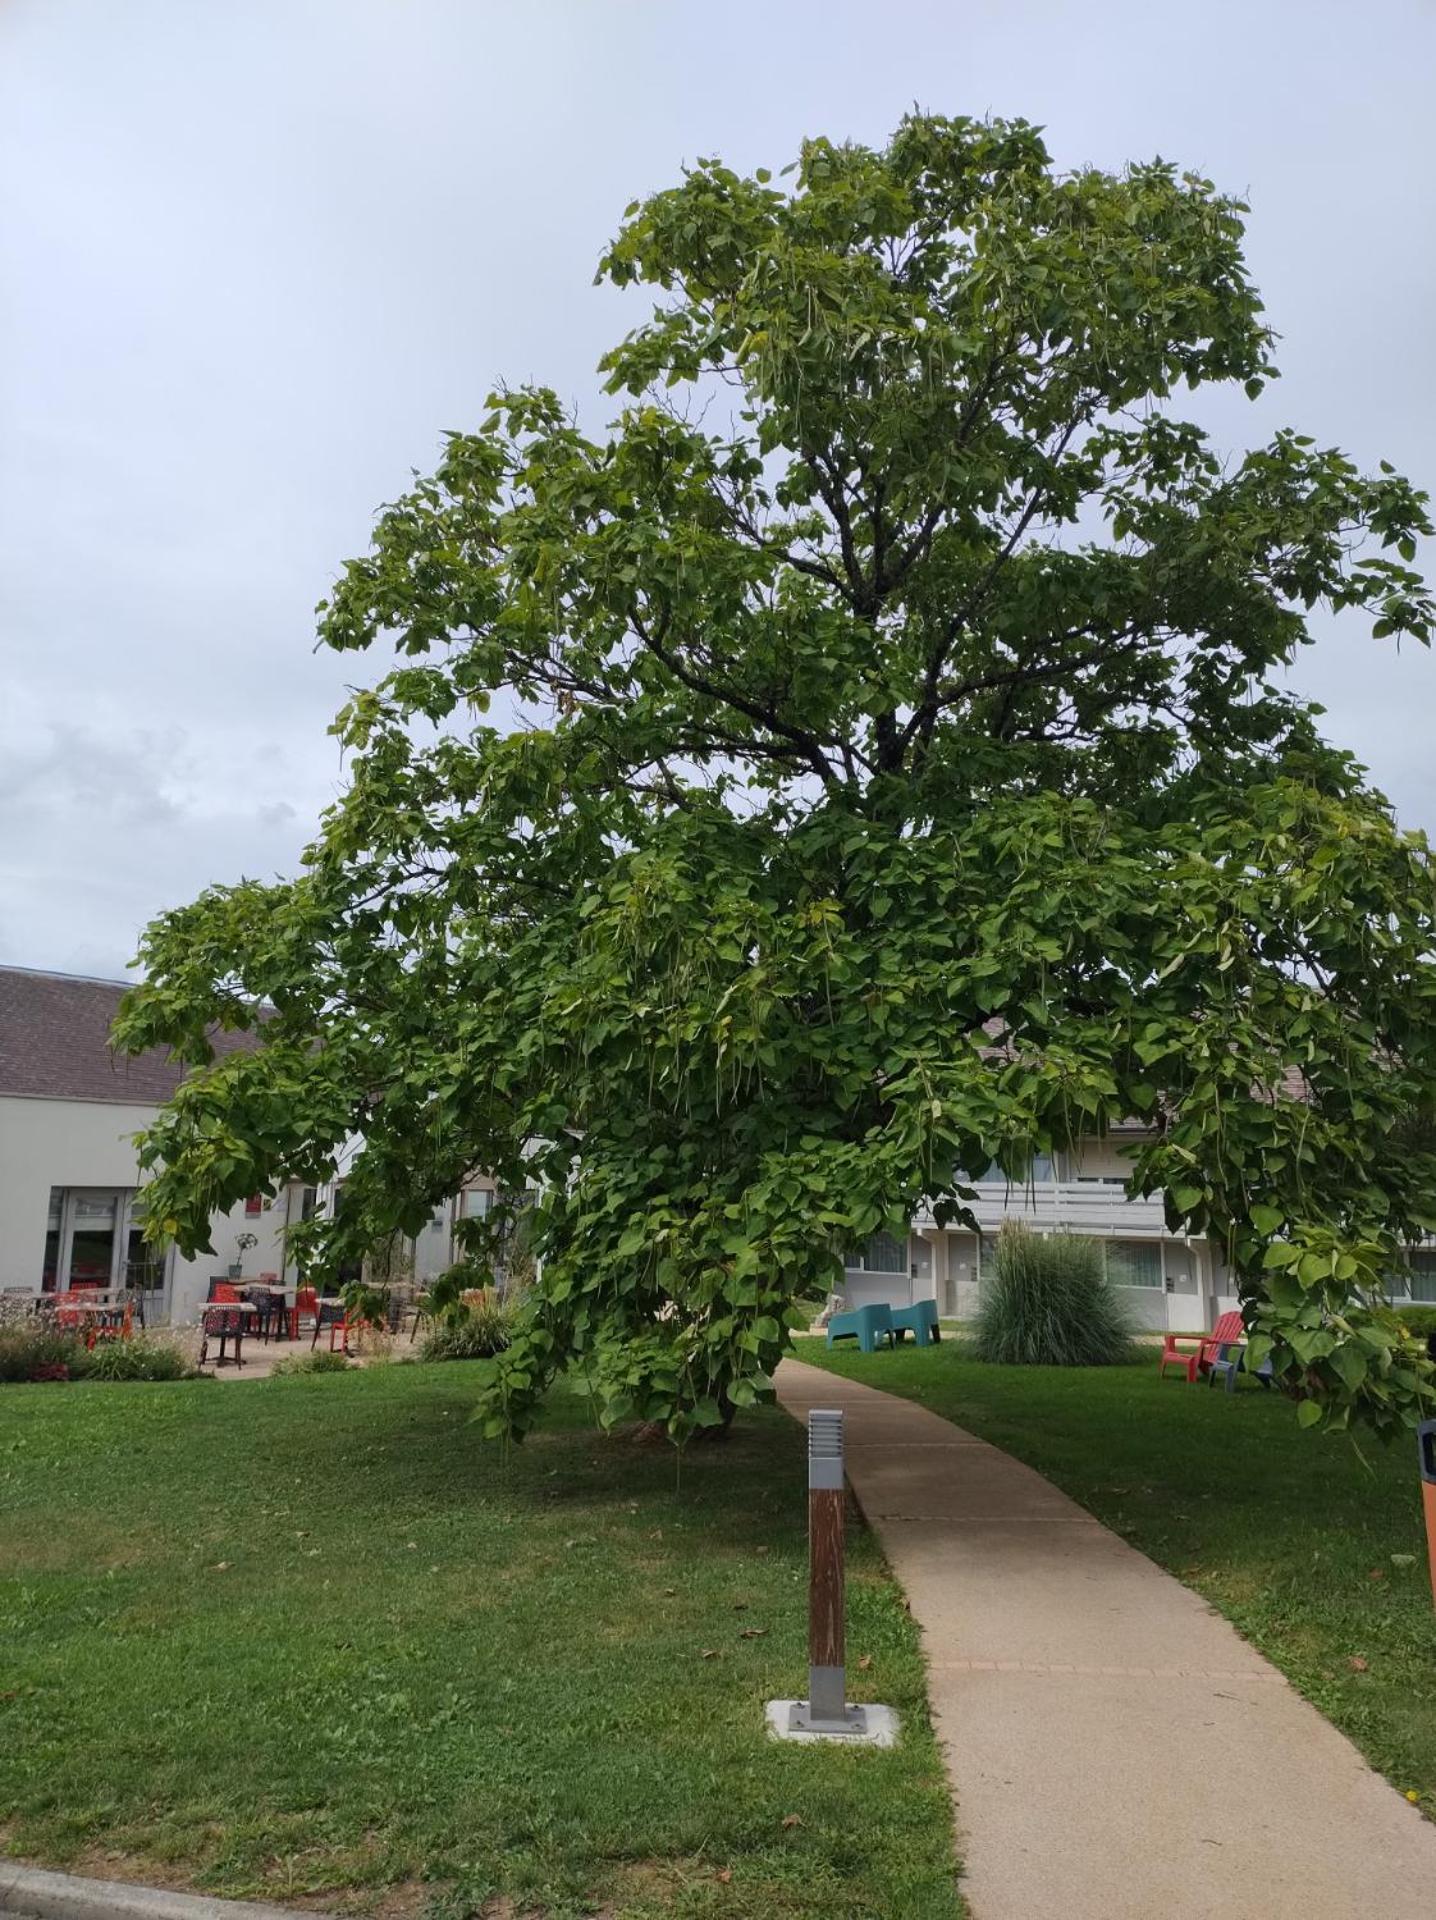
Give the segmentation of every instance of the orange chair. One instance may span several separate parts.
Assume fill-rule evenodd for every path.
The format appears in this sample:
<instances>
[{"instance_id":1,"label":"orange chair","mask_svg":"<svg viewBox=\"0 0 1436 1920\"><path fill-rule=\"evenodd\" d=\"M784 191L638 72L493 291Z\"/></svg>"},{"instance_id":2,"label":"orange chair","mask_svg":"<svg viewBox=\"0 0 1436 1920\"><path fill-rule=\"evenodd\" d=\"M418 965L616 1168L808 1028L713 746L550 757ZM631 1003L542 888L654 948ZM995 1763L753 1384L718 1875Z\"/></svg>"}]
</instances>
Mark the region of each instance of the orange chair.
<instances>
[{"instance_id":1,"label":"orange chair","mask_svg":"<svg viewBox=\"0 0 1436 1920\"><path fill-rule=\"evenodd\" d=\"M1188 1382L1195 1384L1226 1344L1240 1341L1245 1337L1241 1311L1231 1311L1220 1316L1210 1334L1191 1336L1167 1333L1159 1359L1159 1377L1170 1367L1174 1367L1183 1372Z\"/></svg>"}]
</instances>

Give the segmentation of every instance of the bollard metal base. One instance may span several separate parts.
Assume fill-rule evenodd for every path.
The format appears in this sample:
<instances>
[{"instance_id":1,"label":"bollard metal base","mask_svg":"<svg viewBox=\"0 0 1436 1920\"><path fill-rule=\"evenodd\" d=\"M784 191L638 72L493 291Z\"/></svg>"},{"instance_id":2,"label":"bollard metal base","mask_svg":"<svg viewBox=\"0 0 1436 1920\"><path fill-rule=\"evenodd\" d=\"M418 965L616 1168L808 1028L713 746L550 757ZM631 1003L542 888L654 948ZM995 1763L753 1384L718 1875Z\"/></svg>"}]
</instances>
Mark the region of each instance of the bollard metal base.
<instances>
[{"instance_id":1,"label":"bollard metal base","mask_svg":"<svg viewBox=\"0 0 1436 1920\"><path fill-rule=\"evenodd\" d=\"M891 1707L874 1704L854 1705L845 1703L842 1719L814 1717L806 1700L773 1700L766 1704L766 1719L771 1734L777 1738L802 1741L837 1741L849 1744L863 1744L886 1748L896 1745L899 1727L898 1717Z\"/></svg>"}]
</instances>

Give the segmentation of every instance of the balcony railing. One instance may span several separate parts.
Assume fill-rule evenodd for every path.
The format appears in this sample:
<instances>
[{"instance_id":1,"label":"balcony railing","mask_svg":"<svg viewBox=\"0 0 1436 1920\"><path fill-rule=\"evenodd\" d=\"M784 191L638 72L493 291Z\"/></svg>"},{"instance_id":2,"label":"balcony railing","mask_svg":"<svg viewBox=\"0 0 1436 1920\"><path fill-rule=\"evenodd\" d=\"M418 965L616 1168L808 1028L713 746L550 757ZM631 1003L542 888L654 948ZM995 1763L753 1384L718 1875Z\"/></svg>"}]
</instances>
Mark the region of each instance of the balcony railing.
<instances>
[{"instance_id":1,"label":"balcony railing","mask_svg":"<svg viewBox=\"0 0 1436 1920\"><path fill-rule=\"evenodd\" d=\"M1128 1199L1121 1181L1081 1180L1077 1181L1043 1181L1022 1185L1000 1181L976 1182L976 1199L969 1204L983 1230L999 1228L1005 1219L1019 1219L1036 1226L1111 1236L1145 1238L1166 1234L1163 1202L1160 1197ZM920 1228L933 1226L931 1210L925 1207L916 1214L914 1225Z\"/></svg>"}]
</instances>

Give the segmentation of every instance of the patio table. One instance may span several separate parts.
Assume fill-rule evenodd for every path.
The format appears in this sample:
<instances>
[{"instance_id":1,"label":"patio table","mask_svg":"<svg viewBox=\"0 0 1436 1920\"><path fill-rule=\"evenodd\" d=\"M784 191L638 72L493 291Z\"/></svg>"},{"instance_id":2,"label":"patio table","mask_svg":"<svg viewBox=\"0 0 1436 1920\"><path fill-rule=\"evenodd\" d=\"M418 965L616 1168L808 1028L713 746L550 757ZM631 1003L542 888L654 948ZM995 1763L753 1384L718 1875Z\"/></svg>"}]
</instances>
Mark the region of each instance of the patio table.
<instances>
[{"instance_id":1,"label":"patio table","mask_svg":"<svg viewBox=\"0 0 1436 1920\"><path fill-rule=\"evenodd\" d=\"M201 1328L202 1336L199 1363L201 1367L206 1363L211 1332L218 1333L219 1353L214 1363L216 1367L228 1364L243 1367L242 1342L249 1321L258 1318L259 1308L246 1300L209 1302L201 1310ZM231 1324L226 1318L213 1328L210 1323L215 1316L235 1316L235 1323ZM235 1344L232 1358L226 1359L226 1344L231 1338Z\"/></svg>"}]
</instances>

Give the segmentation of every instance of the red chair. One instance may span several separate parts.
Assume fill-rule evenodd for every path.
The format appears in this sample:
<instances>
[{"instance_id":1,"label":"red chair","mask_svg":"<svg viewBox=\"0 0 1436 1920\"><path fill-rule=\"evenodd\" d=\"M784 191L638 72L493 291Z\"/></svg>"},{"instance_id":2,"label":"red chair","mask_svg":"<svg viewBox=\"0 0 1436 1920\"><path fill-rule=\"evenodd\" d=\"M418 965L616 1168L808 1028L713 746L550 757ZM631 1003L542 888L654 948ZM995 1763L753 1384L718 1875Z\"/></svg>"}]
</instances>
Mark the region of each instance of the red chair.
<instances>
[{"instance_id":1,"label":"red chair","mask_svg":"<svg viewBox=\"0 0 1436 1920\"><path fill-rule=\"evenodd\" d=\"M232 1284L218 1280L214 1285L211 1304L217 1303L226 1304L237 1304L240 1300L240 1294L238 1288Z\"/></svg>"},{"instance_id":2,"label":"red chair","mask_svg":"<svg viewBox=\"0 0 1436 1920\"><path fill-rule=\"evenodd\" d=\"M350 1322L342 1301L334 1297L325 1297L318 1302L311 1351L316 1347L321 1332L327 1327L329 1331L329 1349L331 1353L341 1349L347 1357L349 1350L348 1342L350 1329Z\"/></svg>"},{"instance_id":3,"label":"red chair","mask_svg":"<svg viewBox=\"0 0 1436 1920\"><path fill-rule=\"evenodd\" d=\"M1159 1378L1171 1366L1183 1372L1188 1383L1195 1384L1226 1344L1240 1341L1245 1337L1241 1311L1231 1311L1220 1316L1210 1334L1189 1336L1171 1333L1165 1335L1163 1348L1159 1357Z\"/></svg>"},{"instance_id":4,"label":"red chair","mask_svg":"<svg viewBox=\"0 0 1436 1920\"><path fill-rule=\"evenodd\" d=\"M53 1310L54 1325L61 1331L77 1333L88 1327L89 1315L74 1303L84 1290L72 1290L54 1295Z\"/></svg>"},{"instance_id":5,"label":"red chair","mask_svg":"<svg viewBox=\"0 0 1436 1920\"><path fill-rule=\"evenodd\" d=\"M302 1317L307 1314L317 1329L318 1317L318 1297L315 1287L301 1287L296 1290L295 1304L291 1312L291 1338L297 1341L299 1337Z\"/></svg>"}]
</instances>

